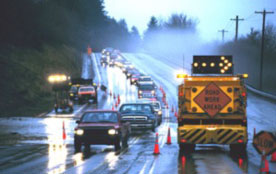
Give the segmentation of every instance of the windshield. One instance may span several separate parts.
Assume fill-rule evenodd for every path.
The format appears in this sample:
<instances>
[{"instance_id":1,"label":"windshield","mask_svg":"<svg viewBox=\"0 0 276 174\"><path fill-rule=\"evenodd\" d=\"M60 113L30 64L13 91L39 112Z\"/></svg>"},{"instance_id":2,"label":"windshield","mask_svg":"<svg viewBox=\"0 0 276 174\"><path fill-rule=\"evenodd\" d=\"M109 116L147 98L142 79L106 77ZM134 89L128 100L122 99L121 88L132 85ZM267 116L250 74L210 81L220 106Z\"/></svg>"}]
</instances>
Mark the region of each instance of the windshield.
<instances>
[{"instance_id":1,"label":"windshield","mask_svg":"<svg viewBox=\"0 0 276 174\"><path fill-rule=\"evenodd\" d=\"M70 90L70 92L77 92L78 88L76 86L72 86Z\"/></svg>"},{"instance_id":2,"label":"windshield","mask_svg":"<svg viewBox=\"0 0 276 174\"><path fill-rule=\"evenodd\" d=\"M120 112L123 113L152 113L152 109L150 104L126 104L124 105L120 108Z\"/></svg>"},{"instance_id":3,"label":"windshield","mask_svg":"<svg viewBox=\"0 0 276 174\"><path fill-rule=\"evenodd\" d=\"M158 103L152 103L152 104L155 110L156 109L160 109L160 104Z\"/></svg>"},{"instance_id":4,"label":"windshield","mask_svg":"<svg viewBox=\"0 0 276 174\"><path fill-rule=\"evenodd\" d=\"M139 90L154 90L154 86L152 85L140 85L139 88Z\"/></svg>"},{"instance_id":5,"label":"windshield","mask_svg":"<svg viewBox=\"0 0 276 174\"><path fill-rule=\"evenodd\" d=\"M82 118L81 122L84 123L110 123L108 122L112 123L116 123L118 122L118 118L117 113L111 112L87 112L89 113L85 113Z\"/></svg>"},{"instance_id":6,"label":"windshield","mask_svg":"<svg viewBox=\"0 0 276 174\"><path fill-rule=\"evenodd\" d=\"M148 77L149 78L140 78L139 81L152 81L152 79Z\"/></svg>"},{"instance_id":7,"label":"windshield","mask_svg":"<svg viewBox=\"0 0 276 174\"><path fill-rule=\"evenodd\" d=\"M85 88L81 88L80 87L79 92L83 92L94 91L94 88L92 87L89 87Z\"/></svg>"}]
</instances>

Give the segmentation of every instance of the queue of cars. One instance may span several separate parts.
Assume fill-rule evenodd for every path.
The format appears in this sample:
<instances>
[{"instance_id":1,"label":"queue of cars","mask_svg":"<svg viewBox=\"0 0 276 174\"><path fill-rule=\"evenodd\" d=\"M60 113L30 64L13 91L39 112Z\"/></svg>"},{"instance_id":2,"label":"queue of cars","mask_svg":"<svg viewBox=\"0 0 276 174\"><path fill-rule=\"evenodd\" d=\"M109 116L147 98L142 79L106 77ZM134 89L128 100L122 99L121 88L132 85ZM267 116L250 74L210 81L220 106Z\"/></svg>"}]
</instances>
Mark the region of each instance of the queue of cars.
<instances>
[{"instance_id":1,"label":"queue of cars","mask_svg":"<svg viewBox=\"0 0 276 174\"><path fill-rule=\"evenodd\" d=\"M157 88L154 82L150 76L141 73L128 61L121 55L119 51L111 48L107 48L102 51L102 55L100 61L102 66L119 67L126 76L126 79L130 79L130 85L137 85L137 102L131 103L122 103L118 111L108 110L98 110L86 111L77 122L77 126L75 130L74 139L74 146L76 151L80 151L82 146L89 148L91 144L99 144L114 145L115 151L119 150L123 147L128 147L128 141L131 130L150 130L154 132L157 126L161 124L162 120L162 107L160 101L157 100ZM79 90L83 88L80 87Z\"/></svg>"}]
</instances>

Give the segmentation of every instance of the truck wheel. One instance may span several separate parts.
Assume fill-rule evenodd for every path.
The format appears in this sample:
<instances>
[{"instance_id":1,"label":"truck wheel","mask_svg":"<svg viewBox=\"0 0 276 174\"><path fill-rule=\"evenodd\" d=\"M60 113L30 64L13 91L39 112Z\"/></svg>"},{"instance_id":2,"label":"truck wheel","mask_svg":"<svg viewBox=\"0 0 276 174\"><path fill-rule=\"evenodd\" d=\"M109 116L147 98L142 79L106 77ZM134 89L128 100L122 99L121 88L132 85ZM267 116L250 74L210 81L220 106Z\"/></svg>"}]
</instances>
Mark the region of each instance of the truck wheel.
<instances>
[{"instance_id":1,"label":"truck wheel","mask_svg":"<svg viewBox=\"0 0 276 174\"><path fill-rule=\"evenodd\" d=\"M235 153L245 153L246 151L247 144L230 144L230 152Z\"/></svg>"},{"instance_id":2,"label":"truck wheel","mask_svg":"<svg viewBox=\"0 0 276 174\"><path fill-rule=\"evenodd\" d=\"M190 152L194 152L195 148L195 144L179 144L179 148L180 152L186 152L186 153Z\"/></svg>"},{"instance_id":3,"label":"truck wheel","mask_svg":"<svg viewBox=\"0 0 276 174\"><path fill-rule=\"evenodd\" d=\"M119 151L121 148L121 144L120 140L117 140L114 145L115 151Z\"/></svg>"},{"instance_id":4,"label":"truck wheel","mask_svg":"<svg viewBox=\"0 0 276 174\"><path fill-rule=\"evenodd\" d=\"M69 112L72 113L73 111L73 107L70 107Z\"/></svg>"},{"instance_id":5,"label":"truck wheel","mask_svg":"<svg viewBox=\"0 0 276 174\"><path fill-rule=\"evenodd\" d=\"M81 142L75 139L74 140L74 146L75 152L80 152L81 150Z\"/></svg>"}]
</instances>

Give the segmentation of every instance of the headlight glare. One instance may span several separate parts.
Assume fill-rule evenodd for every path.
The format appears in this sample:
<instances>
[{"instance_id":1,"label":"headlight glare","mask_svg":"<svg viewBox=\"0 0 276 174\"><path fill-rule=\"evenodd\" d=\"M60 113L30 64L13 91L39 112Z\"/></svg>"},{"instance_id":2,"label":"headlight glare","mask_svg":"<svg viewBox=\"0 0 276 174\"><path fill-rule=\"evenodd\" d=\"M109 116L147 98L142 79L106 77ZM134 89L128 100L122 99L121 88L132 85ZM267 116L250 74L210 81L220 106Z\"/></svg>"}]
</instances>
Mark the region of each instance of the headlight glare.
<instances>
[{"instance_id":1,"label":"headlight glare","mask_svg":"<svg viewBox=\"0 0 276 174\"><path fill-rule=\"evenodd\" d=\"M75 134L79 135L83 135L84 134L84 130L80 129L77 129L75 132Z\"/></svg>"},{"instance_id":2,"label":"headlight glare","mask_svg":"<svg viewBox=\"0 0 276 174\"><path fill-rule=\"evenodd\" d=\"M113 135L117 134L117 131L115 129L112 129L108 130L108 132L109 135Z\"/></svg>"}]
</instances>

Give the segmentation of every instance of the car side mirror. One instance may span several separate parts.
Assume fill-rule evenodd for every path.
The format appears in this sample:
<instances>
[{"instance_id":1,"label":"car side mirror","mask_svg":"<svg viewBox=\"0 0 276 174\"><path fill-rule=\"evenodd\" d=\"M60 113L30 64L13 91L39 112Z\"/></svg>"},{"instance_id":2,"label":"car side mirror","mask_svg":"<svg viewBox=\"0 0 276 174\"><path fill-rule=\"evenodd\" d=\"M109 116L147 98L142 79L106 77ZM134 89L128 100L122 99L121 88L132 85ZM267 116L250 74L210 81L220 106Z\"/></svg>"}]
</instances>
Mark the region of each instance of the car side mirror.
<instances>
[{"instance_id":1,"label":"car side mirror","mask_svg":"<svg viewBox=\"0 0 276 174\"><path fill-rule=\"evenodd\" d=\"M80 122L80 120L76 120L76 123L79 124Z\"/></svg>"}]
</instances>

